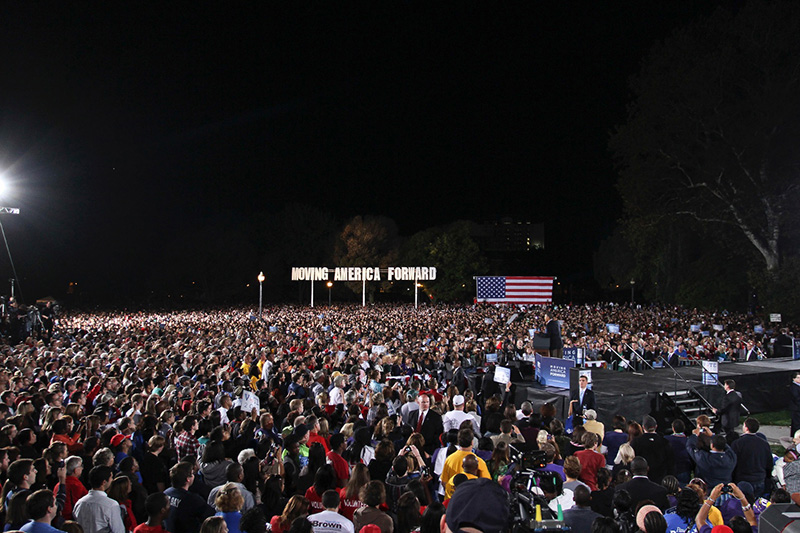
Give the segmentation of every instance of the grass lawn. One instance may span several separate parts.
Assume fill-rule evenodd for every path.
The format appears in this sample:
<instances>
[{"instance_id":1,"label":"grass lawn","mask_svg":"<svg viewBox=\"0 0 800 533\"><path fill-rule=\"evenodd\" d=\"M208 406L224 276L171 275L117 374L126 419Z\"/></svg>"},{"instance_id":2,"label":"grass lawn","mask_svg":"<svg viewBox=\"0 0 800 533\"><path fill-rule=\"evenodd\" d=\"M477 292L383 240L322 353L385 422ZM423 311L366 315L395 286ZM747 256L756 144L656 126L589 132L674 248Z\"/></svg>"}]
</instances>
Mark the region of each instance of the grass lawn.
<instances>
[{"instance_id":1,"label":"grass lawn","mask_svg":"<svg viewBox=\"0 0 800 533\"><path fill-rule=\"evenodd\" d=\"M780 411L767 412L751 415L758 420L761 425L780 426L791 426L791 413L787 410L782 410ZM745 417L742 417L741 421L744 421Z\"/></svg>"}]
</instances>

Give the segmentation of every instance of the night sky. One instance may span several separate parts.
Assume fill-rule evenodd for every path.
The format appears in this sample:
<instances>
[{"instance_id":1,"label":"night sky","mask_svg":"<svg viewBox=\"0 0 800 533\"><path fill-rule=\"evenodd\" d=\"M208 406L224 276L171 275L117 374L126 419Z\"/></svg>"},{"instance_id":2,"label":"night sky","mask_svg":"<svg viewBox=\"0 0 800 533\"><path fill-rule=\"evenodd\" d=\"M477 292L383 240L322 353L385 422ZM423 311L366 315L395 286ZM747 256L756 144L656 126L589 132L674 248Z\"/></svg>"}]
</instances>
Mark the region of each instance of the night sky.
<instances>
[{"instance_id":1,"label":"night sky","mask_svg":"<svg viewBox=\"0 0 800 533\"><path fill-rule=\"evenodd\" d=\"M616 2L438 3L386 2L358 5L234 3L95 4L20 2L4 4L0 26L0 169L14 190L1 204L21 208L21 216L1 215L26 298L64 294L68 280L99 287L109 278L125 278L135 287L162 257L171 235L218 220L246 220L251 213L277 210L290 201L326 208L343 219L356 214L380 214L396 219L402 235L458 219L485 221L505 216L545 223L547 247L565 257L562 274L591 268L591 254L623 214L607 140L612 127L625 119L629 77L636 73L652 44L698 16L708 15L718 3L672 1L668 2ZM11 276L7 255L0 253L0 281Z\"/></svg>"}]
</instances>

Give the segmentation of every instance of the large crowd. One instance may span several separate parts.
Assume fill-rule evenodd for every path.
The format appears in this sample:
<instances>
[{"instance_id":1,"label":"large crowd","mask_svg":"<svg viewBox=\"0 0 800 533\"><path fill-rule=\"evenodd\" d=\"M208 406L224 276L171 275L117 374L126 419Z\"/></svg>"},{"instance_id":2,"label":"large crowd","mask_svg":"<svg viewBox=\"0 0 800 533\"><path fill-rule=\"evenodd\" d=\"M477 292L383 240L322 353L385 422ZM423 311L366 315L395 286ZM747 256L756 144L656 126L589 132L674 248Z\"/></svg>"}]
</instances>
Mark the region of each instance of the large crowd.
<instances>
[{"instance_id":1,"label":"large crowd","mask_svg":"<svg viewBox=\"0 0 800 533\"><path fill-rule=\"evenodd\" d=\"M710 421L699 419L697 428L657 428L653 419L627 420L622 412L607 429L588 411L585 419L559 420L552 405L514 404L508 386L470 387L470 375L482 369L490 352L505 361L534 353L532 334L543 329L545 309L539 307L374 305L313 308L269 306L261 317L246 309L163 312L65 313L38 335L3 343L0 352L0 515L6 531L90 533L361 532L507 531L512 513L508 497L532 475L538 501L577 531L707 531L727 523L735 532L754 526L757 515L771 501L787 501L800 487L796 442L792 442L773 473L774 459L754 420L748 420L739 439L714 435ZM561 322L564 347L583 348L588 359L631 360L667 361L673 356L727 360L785 355L786 328L778 332L754 316L671 307L600 305L548 309ZM538 451L541 463L531 472L521 468L518 457Z\"/></svg>"}]
</instances>

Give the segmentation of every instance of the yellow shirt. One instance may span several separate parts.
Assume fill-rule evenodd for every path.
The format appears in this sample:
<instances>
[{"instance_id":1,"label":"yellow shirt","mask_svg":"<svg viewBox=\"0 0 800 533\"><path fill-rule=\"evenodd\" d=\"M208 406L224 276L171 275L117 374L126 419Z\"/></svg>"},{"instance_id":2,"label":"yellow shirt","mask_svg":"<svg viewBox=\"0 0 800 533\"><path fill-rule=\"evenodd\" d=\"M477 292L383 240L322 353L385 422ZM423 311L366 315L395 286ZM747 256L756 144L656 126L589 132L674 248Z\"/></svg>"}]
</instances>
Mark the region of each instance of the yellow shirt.
<instances>
[{"instance_id":1,"label":"yellow shirt","mask_svg":"<svg viewBox=\"0 0 800 533\"><path fill-rule=\"evenodd\" d=\"M445 495L446 499L451 499L455 490L454 480L455 476L450 479L445 487ZM468 473L464 472L468 479L477 479L478 477Z\"/></svg>"},{"instance_id":2,"label":"yellow shirt","mask_svg":"<svg viewBox=\"0 0 800 533\"><path fill-rule=\"evenodd\" d=\"M439 479L446 488L449 481L457 474L463 472L462 463L464 458L468 455L475 455L478 462L478 471L479 477L484 478L491 479L491 476L485 463L485 461L470 451L464 451L460 449L447 457Z\"/></svg>"}]
</instances>

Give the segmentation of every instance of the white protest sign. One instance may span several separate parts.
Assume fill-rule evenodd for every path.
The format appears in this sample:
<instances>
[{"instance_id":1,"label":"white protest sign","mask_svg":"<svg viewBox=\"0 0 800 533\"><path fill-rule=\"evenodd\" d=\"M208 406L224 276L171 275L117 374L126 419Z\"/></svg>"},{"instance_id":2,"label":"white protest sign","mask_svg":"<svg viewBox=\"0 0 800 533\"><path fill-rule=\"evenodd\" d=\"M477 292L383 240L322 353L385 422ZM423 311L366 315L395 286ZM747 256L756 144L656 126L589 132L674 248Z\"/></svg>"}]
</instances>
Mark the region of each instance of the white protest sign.
<instances>
[{"instance_id":1,"label":"white protest sign","mask_svg":"<svg viewBox=\"0 0 800 533\"><path fill-rule=\"evenodd\" d=\"M494 381L501 384L506 384L510 382L511 378L510 368L500 366L496 366L494 376Z\"/></svg>"}]
</instances>

